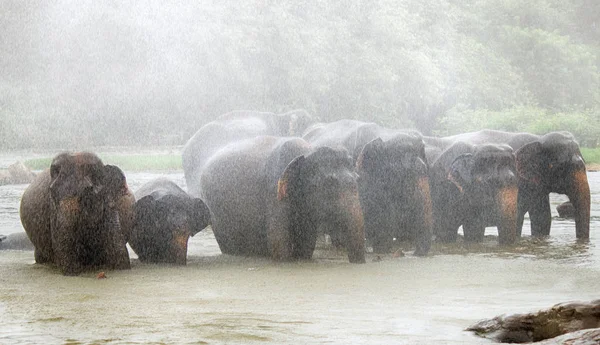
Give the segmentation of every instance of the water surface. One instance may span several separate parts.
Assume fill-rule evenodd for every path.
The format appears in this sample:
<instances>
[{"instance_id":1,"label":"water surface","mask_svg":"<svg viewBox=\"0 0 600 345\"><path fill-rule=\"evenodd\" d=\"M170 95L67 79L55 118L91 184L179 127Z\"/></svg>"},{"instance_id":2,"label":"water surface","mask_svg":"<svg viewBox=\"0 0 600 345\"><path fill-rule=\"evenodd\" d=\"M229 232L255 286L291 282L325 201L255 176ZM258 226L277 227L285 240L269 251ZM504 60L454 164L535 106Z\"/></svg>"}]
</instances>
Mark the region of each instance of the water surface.
<instances>
[{"instance_id":1,"label":"water surface","mask_svg":"<svg viewBox=\"0 0 600 345\"><path fill-rule=\"evenodd\" d=\"M450 245L435 245L430 256L425 258L412 257L409 246L404 257L367 255L367 265L348 264L345 255L321 244L312 261L292 263L275 263L268 259L234 257L221 254L209 229L191 239L187 267L142 264L132 254L132 271L106 271L107 279L97 280L95 271L76 277L65 277L53 268L34 264L33 252L0 251L0 344L56 343L61 344L228 344L233 343L388 344L485 344L489 342L462 330L479 320L504 313L527 312L570 300L599 299L597 283L600 279L600 252L597 246L600 215L600 173L589 173L592 194L591 242L585 246L575 242L574 221L558 219L554 206L565 200L564 196L552 195L553 221L550 239L534 240L529 237L529 222L525 223L523 239L513 248L498 248L496 228L488 228L485 243L468 247L461 243ZM18 215L18 202L26 185L0 186L0 233L23 232ZM165 175L184 187L183 173L179 172L163 174L125 172L133 190L156 176Z\"/></svg>"}]
</instances>

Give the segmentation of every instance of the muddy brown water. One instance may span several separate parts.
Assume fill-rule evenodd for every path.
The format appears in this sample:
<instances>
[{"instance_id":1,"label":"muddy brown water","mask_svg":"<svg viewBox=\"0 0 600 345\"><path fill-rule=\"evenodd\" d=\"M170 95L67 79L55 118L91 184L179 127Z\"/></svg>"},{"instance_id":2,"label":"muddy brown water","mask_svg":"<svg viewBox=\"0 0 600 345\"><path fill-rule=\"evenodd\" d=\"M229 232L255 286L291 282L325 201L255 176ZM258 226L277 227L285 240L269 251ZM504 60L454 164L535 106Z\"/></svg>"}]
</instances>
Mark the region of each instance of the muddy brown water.
<instances>
[{"instance_id":1,"label":"muddy brown water","mask_svg":"<svg viewBox=\"0 0 600 345\"><path fill-rule=\"evenodd\" d=\"M191 239L187 267L142 264L132 254L132 269L127 271L106 271L107 279L97 280L95 271L76 277L65 277L53 268L35 264L31 251L0 251L0 344L229 344L234 343L317 344L489 344L463 329L481 319L504 313L526 312L548 307L562 301L597 299L600 276L600 251L597 244L600 230L600 173L592 172L589 176L592 193L591 242L585 245L575 243L574 221L558 219L554 206L565 200L564 196L552 195L553 219L551 237L545 240L529 239L529 224L526 220L523 239L512 248L498 248L496 228L487 228L485 243L468 247L461 243L443 246L435 245L429 258L412 257L410 247L403 248L407 255L402 257L367 255L367 263L363 265L348 264L345 255L321 244L312 261L290 263L275 263L268 259L236 257L221 254L210 230L205 230ZM6 234L23 231L18 216L19 200L26 185L0 186L0 233ZM157 176L165 175L184 186L183 173L141 173L125 172L132 189Z\"/></svg>"}]
</instances>

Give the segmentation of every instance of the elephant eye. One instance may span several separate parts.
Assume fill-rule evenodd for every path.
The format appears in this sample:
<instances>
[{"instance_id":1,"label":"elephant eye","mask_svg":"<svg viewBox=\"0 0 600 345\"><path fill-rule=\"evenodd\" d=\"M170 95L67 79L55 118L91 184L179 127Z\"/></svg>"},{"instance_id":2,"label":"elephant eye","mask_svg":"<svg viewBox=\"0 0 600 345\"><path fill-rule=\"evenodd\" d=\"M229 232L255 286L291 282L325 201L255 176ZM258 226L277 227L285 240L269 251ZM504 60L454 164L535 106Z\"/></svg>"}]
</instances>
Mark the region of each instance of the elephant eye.
<instances>
[{"instance_id":1,"label":"elephant eye","mask_svg":"<svg viewBox=\"0 0 600 345\"><path fill-rule=\"evenodd\" d=\"M52 179L56 178L60 173L60 166L54 165L52 165L50 170L51 176Z\"/></svg>"},{"instance_id":2,"label":"elephant eye","mask_svg":"<svg viewBox=\"0 0 600 345\"><path fill-rule=\"evenodd\" d=\"M549 169L552 169L553 168L553 164L550 163L548 166Z\"/></svg>"}]
</instances>

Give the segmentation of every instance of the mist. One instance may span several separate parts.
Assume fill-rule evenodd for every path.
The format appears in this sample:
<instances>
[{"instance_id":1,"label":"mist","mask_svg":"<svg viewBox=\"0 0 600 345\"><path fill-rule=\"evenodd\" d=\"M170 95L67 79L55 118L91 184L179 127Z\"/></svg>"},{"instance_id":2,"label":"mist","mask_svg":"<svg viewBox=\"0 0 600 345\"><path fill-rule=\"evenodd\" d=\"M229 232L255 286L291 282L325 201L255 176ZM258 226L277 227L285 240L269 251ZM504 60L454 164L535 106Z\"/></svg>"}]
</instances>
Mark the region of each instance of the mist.
<instances>
[{"instance_id":1,"label":"mist","mask_svg":"<svg viewBox=\"0 0 600 345\"><path fill-rule=\"evenodd\" d=\"M74 148L84 146L182 145L200 126L233 109L250 109L279 112L302 107L322 121L350 118L372 121L391 127L415 128L427 134L446 134L490 125L480 119L537 117L559 118L569 128L570 121L596 123L600 110L600 4L591 0L538 0L533 2L478 0L461 1L441 0L429 4L418 1L293 2L251 1L239 3L226 1L172 2L68 1L32 2L0 0L0 149L47 148ZM600 135L600 128L580 130L571 129L580 140ZM497 125L509 131L514 119Z\"/></svg>"}]
</instances>

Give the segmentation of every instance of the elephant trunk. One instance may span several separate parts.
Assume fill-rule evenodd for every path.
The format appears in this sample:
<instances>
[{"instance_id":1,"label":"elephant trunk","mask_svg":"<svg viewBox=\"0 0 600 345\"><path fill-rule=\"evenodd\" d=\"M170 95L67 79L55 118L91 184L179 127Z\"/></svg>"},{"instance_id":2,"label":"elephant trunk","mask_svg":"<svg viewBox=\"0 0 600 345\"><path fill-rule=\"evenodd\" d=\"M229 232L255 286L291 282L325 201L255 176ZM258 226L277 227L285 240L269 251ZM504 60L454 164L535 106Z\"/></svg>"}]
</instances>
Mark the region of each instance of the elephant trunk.
<instances>
[{"instance_id":1,"label":"elephant trunk","mask_svg":"<svg viewBox=\"0 0 600 345\"><path fill-rule=\"evenodd\" d=\"M189 231L180 231L174 235L172 246L172 256L169 261L171 261L179 265L186 265L187 254L187 250L189 237Z\"/></svg>"},{"instance_id":2,"label":"elephant trunk","mask_svg":"<svg viewBox=\"0 0 600 345\"><path fill-rule=\"evenodd\" d=\"M518 199L518 188L515 184L514 186L507 186L499 189L496 195L496 197L498 208L498 218L499 220L497 225L498 229L499 243L501 245L510 245L515 243L517 238L517 221Z\"/></svg>"},{"instance_id":3,"label":"elephant trunk","mask_svg":"<svg viewBox=\"0 0 600 345\"><path fill-rule=\"evenodd\" d=\"M417 233L415 237L416 245L415 255L423 256L427 254L431 246L433 227L433 215L429 179L427 176L421 176L418 181L418 198L421 210L419 213L423 217L418 221L422 223L416 229Z\"/></svg>"},{"instance_id":4,"label":"elephant trunk","mask_svg":"<svg viewBox=\"0 0 600 345\"><path fill-rule=\"evenodd\" d=\"M577 170L573 174L573 185L572 192L568 196L575 210L576 236L578 240L589 240L590 209L590 191L586 172L585 168Z\"/></svg>"},{"instance_id":5,"label":"elephant trunk","mask_svg":"<svg viewBox=\"0 0 600 345\"><path fill-rule=\"evenodd\" d=\"M340 196L341 200L342 208L347 212L346 216L347 218L345 222L346 226L346 243L349 261L352 263L365 263L365 241L364 222L362 210L359 199L358 191L344 193Z\"/></svg>"}]
</instances>

